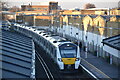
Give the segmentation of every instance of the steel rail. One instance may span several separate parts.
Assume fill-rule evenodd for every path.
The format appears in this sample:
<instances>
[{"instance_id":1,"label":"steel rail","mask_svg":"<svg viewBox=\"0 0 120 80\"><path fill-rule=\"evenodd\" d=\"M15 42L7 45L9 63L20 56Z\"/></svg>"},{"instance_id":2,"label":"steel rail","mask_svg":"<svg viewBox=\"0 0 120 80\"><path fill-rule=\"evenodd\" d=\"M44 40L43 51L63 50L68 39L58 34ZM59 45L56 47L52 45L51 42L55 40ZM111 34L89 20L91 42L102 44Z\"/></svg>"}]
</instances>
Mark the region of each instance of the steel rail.
<instances>
[{"instance_id":1,"label":"steel rail","mask_svg":"<svg viewBox=\"0 0 120 80\"><path fill-rule=\"evenodd\" d=\"M54 78L52 74L47 65L41 56L36 50L35 53L36 51L36 55L43 67L49 80L52 80L50 79L54 80Z\"/></svg>"}]
</instances>

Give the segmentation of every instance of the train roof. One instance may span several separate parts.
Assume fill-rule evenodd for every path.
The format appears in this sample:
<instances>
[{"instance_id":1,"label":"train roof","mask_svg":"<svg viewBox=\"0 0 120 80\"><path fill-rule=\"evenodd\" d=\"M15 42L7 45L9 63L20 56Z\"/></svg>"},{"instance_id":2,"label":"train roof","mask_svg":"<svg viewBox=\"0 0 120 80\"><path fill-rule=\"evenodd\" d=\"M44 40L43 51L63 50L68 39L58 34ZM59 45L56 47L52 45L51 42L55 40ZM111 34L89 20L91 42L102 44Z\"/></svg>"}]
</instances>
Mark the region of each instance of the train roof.
<instances>
[{"instance_id":1,"label":"train roof","mask_svg":"<svg viewBox=\"0 0 120 80\"><path fill-rule=\"evenodd\" d=\"M28 26L24 27L29 30L34 32L42 37L47 40L52 44L57 47L58 46L61 44L68 43L73 43L69 41L62 37L58 35L53 33L54 32L48 31L47 31L44 29L36 29L33 27L26 27ZM21 25L20 27L22 27Z\"/></svg>"},{"instance_id":2,"label":"train roof","mask_svg":"<svg viewBox=\"0 0 120 80\"><path fill-rule=\"evenodd\" d=\"M52 38L56 41L60 42L61 41L65 41L66 39L62 37L58 36L52 36Z\"/></svg>"}]
</instances>

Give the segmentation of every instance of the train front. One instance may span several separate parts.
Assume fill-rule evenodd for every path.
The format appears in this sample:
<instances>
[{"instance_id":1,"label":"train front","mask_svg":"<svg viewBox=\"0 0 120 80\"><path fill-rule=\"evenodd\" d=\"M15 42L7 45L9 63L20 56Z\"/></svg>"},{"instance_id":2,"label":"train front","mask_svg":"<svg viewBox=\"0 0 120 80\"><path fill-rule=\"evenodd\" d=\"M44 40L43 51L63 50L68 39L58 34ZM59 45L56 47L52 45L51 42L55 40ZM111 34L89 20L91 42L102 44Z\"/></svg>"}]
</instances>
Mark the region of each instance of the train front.
<instances>
[{"instance_id":1,"label":"train front","mask_svg":"<svg viewBox=\"0 0 120 80\"><path fill-rule=\"evenodd\" d=\"M76 44L72 43L65 43L61 45L60 44L59 49L60 57L58 58L59 64L60 69L66 71L74 71L78 69L80 64L81 59L80 58L79 48Z\"/></svg>"}]
</instances>

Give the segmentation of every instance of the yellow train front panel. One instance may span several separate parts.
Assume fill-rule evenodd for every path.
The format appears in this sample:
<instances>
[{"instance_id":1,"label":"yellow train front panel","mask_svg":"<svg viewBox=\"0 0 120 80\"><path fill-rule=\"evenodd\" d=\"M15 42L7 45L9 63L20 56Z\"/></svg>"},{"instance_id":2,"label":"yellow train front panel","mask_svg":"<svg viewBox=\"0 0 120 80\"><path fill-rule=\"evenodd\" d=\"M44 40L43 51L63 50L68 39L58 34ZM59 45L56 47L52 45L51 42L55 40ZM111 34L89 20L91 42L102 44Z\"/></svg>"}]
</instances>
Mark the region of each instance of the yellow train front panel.
<instances>
[{"instance_id":1,"label":"yellow train front panel","mask_svg":"<svg viewBox=\"0 0 120 80\"><path fill-rule=\"evenodd\" d=\"M66 64L75 64L75 62L76 58L62 58L63 63Z\"/></svg>"}]
</instances>

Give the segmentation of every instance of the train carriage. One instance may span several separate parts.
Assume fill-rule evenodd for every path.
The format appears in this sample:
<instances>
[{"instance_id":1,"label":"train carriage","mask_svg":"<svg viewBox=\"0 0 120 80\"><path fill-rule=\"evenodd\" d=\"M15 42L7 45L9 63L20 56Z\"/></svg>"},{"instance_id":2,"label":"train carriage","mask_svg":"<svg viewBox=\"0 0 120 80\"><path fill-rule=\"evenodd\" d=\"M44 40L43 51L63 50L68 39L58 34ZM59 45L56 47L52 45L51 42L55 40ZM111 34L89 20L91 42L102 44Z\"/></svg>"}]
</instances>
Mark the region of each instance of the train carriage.
<instances>
[{"instance_id":1,"label":"train carriage","mask_svg":"<svg viewBox=\"0 0 120 80\"><path fill-rule=\"evenodd\" d=\"M38 43L39 45L43 47L44 51L45 49L47 53L52 57L55 62L59 67L59 69L64 71L65 70L69 70L67 71L73 70L77 70L79 67L81 61L79 47L75 44L71 42L66 40L66 39L55 34L52 34L52 32L49 32L41 29L40 31L40 29L36 29L31 27L19 26L17 24L17 27L22 28L27 31L24 31L22 29L18 29L23 31L19 31L20 32L24 34L28 34L27 35L32 37L34 41Z\"/></svg>"}]
</instances>

